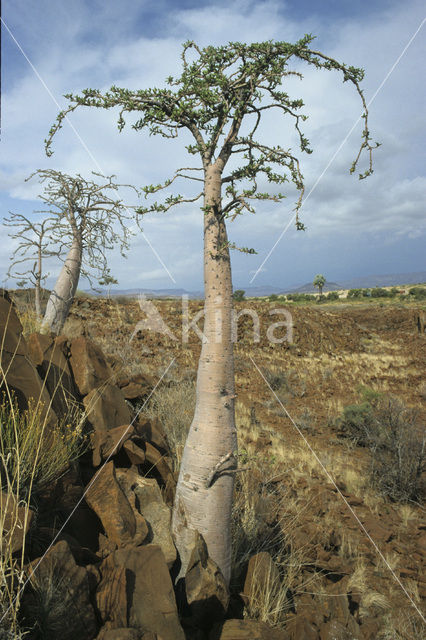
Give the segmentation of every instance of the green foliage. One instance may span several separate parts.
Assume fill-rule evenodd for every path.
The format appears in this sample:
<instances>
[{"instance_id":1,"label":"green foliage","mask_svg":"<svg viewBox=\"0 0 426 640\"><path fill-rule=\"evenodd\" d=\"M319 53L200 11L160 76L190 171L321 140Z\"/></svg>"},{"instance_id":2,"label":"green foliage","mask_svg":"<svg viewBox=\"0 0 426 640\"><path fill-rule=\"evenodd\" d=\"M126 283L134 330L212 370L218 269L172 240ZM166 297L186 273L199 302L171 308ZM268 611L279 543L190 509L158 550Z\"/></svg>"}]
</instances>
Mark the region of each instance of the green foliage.
<instances>
[{"instance_id":1,"label":"green foliage","mask_svg":"<svg viewBox=\"0 0 426 640\"><path fill-rule=\"evenodd\" d=\"M371 289L371 297L376 298L390 297L393 295L387 289L378 287L376 287Z\"/></svg>"},{"instance_id":2,"label":"green foliage","mask_svg":"<svg viewBox=\"0 0 426 640\"><path fill-rule=\"evenodd\" d=\"M269 41L249 44L234 41L224 46L199 48L192 40L183 45L181 74L167 77L166 87L132 90L112 86L105 94L97 89L84 89L80 95L66 94L70 106L60 112L45 141L47 154L52 155L51 145L53 137L62 126L67 115L82 106L106 109L119 108L118 129L122 130L130 113L136 114L131 126L136 132L144 129L150 134L175 139L183 128L192 135L192 142L185 147L188 153L199 157L200 165L177 169L173 177L166 179L163 183L144 187L145 197L172 186L180 177L205 183L201 173L214 164L221 175L226 201L222 207L221 215L232 220L245 210L254 211L253 201L271 200L279 203L285 196L274 187L291 181L300 193L296 205L296 228L304 228L298 217L304 191L304 184L298 158L290 150L278 145L268 146L256 137L265 110L278 110L293 120L301 152L311 153L309 142L300 128L307 116L299 111L304 105L302 99L292 99L281 87L287 75L302 78L300 62L319 70L334 70L341 73L344 81L353 85L362 103L364 124L360 149L349 171L354 172L363 151L367 152L369 159L368 167L358 178L364 178L372 173L372 151L377 145L372 144L368 128L368 110L360 84L364 75L363 70L341 63L310 47L314 37L308 34L295 43ZM167 195L163 201L136 209L140 216L150 211L164 212L178 204L197 201L205 194L203 189L193 197L185 197L178 193ZM257 180L261 173L274 188L266 192L258 191ZM222 173L232 153L235 163L227 176ZM244 118L248 126L242 129Z\"/></svg>"},{"instance_id":3,"label":"green foliage","mask_svg":"<svg viewBox=\"0 0 426 640\"><path fill-rule=\"evenodd\" d=\"M327 300L339 300L339 296L338 292L334 291L332 291L328 293L326 297Z\"/></svg>"},{"instance_id":4,"label":"green foliage","mask_svg":"<svg viewBox=\"0 0 426 640\"><path fill-rule=\"evenodd\" d=\"M69 421L65 418L62 423L55 427L48 426L40 405L32 403L26 411L19 411L13 398L3 396L3 400L0 406L0 451L1 487L3 491L10 491L25 500L31 495L35 495L38 491L57 478L69 465L75 459L84 451L85 445L82 435L82 421L78 419L77 411L72 412Z\"/></svg>"},{"instance_id":5,"label":"green foliage","mask_svg":"<svg viewBox=\"0 0 426 640\"><path fill-rule=\"evenodd\" d=\"M370 477L372 485L383 495L395 501L420 500L425 493L424 474L426 470L426 437L422 435L416 412L406 406L397 398L389 394L380 394L368 388L360 388L361 403L346 406L337 423L342 436L350 438L354 444L366 447L370 450Z\"/></svg>"},{"instance_id":6,"label":"green foliage","mask_svg":"<svg viewBox=\"0 0 426 640\"><path fill-rule=\"evenodd\" d=\"M359 288L349 289L347 297L350 298L361 298L362 296L362 289Z\"/></svg>"},{"instance_id":7,"label":"green foliage","mask_svg":"<svg viewBox=\"0 0 426 640\"><path fill-rule=\"evenodd\" d=\"M409 293L408 291L410 297L411 296L415 299L422 300L426 298L426 287L417 286L415 287L410 288Z\"/></svg>"},{"instance_id":8,"label":"green foliage","mask_svg":"<svg viewBox=\"0 0 426 640\"><path fill-rule=\"evenodd\" d=\"M321 274L317 274L314 279L313 281L313 285L319 289L320 293L322 292L322 289L326 281L326 278Z\"/></svg>"},{"instance_id":9,"label":"green foliage","mask_svg":"<svg viewBox=\"0 0 426 640\"><path fill-rule=\"evenodd\" d=\"M271 294L270 296L269 294L268 300L271 302L277 301L278 299L278 295L276 294Z\"/></svg>"},{"instance_id":10,"label":"green foliage","mask_svg":"<svg viewBox=\"0 0 426 640\"><path fill-rule=\"evenodd\" d=\"M238 290L240 289L233 291L233 297L234 301L238 301L238 302L246 300L245 299L245 291L243 290Z\"/></svg>"},{"instance_id":11,"label":"green foliage","mask_svg":"<svg viewBox=\"0 0 426 640\"><path fill-rule=\"evenodd\" d=\"M295 302L305 302L316 301L316 296L312 294L296 293L292 293L294 294L289 294L285 297L289 300Z\"/></svg>"}]
</instances>

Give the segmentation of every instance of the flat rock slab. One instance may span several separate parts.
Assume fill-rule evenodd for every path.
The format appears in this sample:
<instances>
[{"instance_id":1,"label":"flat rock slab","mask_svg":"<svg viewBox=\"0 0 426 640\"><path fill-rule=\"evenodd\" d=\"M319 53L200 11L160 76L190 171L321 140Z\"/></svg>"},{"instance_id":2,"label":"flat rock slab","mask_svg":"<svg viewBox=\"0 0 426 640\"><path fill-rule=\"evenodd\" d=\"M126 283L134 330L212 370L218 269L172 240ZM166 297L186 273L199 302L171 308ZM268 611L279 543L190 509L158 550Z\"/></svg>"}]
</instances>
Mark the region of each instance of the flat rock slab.
<instances>
[{"instance_id":1,"label":"flat rock slab","mask_svg":"<svg viewBox=\"0 0 426 640\"><path fill-rule=\"evenodd\" d=\"M93 479L86 492L85 497L87 503L96 514L101 521L108 539L117 546L120 546L131 543L136 533L136 522L134 513L130 504L126 496L116 478L113 462L110 461L102 467L97 476Z\"/></svg>"},{"instance_id":2,"label":"flat rock slab","mask_svg":"<svg viewBox=\"0 0 426 640\"><path fill-rule=\"evenodd\" d=\"M128 622L130 627L146 632L156 633L163 640L185 640L185 636L179 621L173 586L165 559L160 547L156 545L149 544L133 548L119 549L113 552L107 560L116 566L125 568L128 582Z\"/></svg>"},{"instance_id":3,"label":"flat rock slab","mask_svg":"<svg viewBox=\"0 0 426 640\"><path fill-rule=\"evenodd\" d=\"M216 625L211 632L209 636L209 640L289 640L290 636L283 630L273 628L263 622L249 620L231 619L222 624ZM304 636L300 636L299 640L305 640Z\"/></svg>"},{"instance_id":4,"label":"flat rock slab","mask_svg":"<svg viewBox=\"0 0 426 640\"><path fill-rule=\"evenodd\" d=\"M113 373L107 362L102 350L92 341L84 337L80 337L72 340L70 350L70 362L75 382L80 393L83 396L87 395L90 391L100 386L104 383L113 381Z\"/></svg>"},{"instance_id":5,"label":"flat rock slab","mask_svg":"<svg viewBox=\"0 0 426 640\"><path fill-rule=\"evenodd\" d=\"M105 432L111 429L125 425L129 425L131 421L130 411L122 394L119 388L112 384L106 383L106 384L89 392L83 400L88 420L95 431Z\"/></svg>"}]
</instances>

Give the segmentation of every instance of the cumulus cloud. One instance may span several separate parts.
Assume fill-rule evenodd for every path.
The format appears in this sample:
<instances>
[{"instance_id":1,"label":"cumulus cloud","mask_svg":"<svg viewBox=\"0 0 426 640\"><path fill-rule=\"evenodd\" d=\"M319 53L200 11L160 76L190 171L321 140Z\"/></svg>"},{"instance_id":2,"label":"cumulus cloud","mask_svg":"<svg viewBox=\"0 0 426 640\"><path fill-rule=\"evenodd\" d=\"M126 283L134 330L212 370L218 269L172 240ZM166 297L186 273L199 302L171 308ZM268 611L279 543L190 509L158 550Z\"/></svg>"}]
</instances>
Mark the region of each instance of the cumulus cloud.
<instances>
[{"instance_id":1,"label":"cumulus cloud","mask_svg":"<svg viewBox=\"0 0 426 640\"><path fill-rule=\"evenodd\" d=\"M150 3L80 1L64 4L42 0L35 5L27 0L19 0L7 7L4 18L53 96L54 101L8 35L4 35L4 56L8 63L3 86L0 184L2 208L28 212L37 207L38 183L23 181L36 168L50 168L86 175L94 170L117 175L118 181L138 185L157 183L188 162L184 146L190 141L187 134L181 141L152 138L126 127L121 134L116 130L117 113L86 109L77 110L70 118L75 131L66 123L54 140L54 157L44 156L43 141L60 108L66 105L63 93L80 91L85 87L109 88L112 84L132 88L161 86L165 77L178 71L181 43L191 37L202 45L225 43L230 40L253 41L273 39L294 41L307 32L321 34L316 45L338 59L366 68L365 95L370 100L422 20L422 6L417 0L401 6L396 4L366 16L365 11L346 17L306 13L295 18L286 2L241 0L183 9L165 0L154 10ZM378 242L374 259L385 266L390 249L398 256L398 242L414 241L424 233L425 151L420 142L426 126L422 105L425 97L419 79L425 54L424 38L416 38L370 106L371 132L384 145L375 153L375 174L361 183L347 171L359 145L362 126L360 122L319 181L323 171L360 115L360 102L349 84L342 85L340 75L304 68L304 81L288 80L288 93L304 100L309 118L304 127L315 151L302 159L308 197L301 212L308 229L302 243L292 229L287 233L258 277L266 283L273 273L283 272L291 241L305 247L307 263L318 251L325 261L330 258L326 238L335 233L349 241L364 234L382 234L391 239L392 250L386 242ZM195 205L144 221L146 234L179 286L200 286L202 278L202 216ZM297 193L290 186L287 199L280 205L260 204L257 216L246 215L230 227L230 237L240 246L255 246L260 254L256 257L233 256L233 265L242 278L258 267L291 217ZM135 238L127 262L112 254L111 263L120 280L145 286L172 286L171 281L141 234ZM264 141L296 149L296 138L290 125L277 114L267 119L263 128ZM0 245L0 269L7 270L9 247ZM181 185L179 192L194 193L189 185ZM422 258L414 250L411 268Z\"/></svg>"}]
</instances>

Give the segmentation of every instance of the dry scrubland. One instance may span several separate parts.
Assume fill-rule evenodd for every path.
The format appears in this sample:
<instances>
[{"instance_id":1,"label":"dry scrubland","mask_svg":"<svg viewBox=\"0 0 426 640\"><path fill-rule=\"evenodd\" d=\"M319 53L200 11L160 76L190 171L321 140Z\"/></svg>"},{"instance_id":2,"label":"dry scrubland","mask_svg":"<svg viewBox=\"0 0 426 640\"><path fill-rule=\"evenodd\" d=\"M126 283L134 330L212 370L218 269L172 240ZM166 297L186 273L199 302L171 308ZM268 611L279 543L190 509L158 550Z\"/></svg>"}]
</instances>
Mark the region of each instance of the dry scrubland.
<instances>
[{"instance_id":1,"label":"dry scrubland","mask_svg":"<svg viewBox=\"0 0 426 640\"><path fill-rule=\"evenodd\" d=\"M426 337L418 331L415 318L422 305L385 303L285 306L291 311L294 324L293 343L271 344L265 337L267 326L284 318L268 314L280 304L262 299L236 303L236 309L253 308L261 318L261 343L253 343L251 318L240 318L235 349L236 405L241 471L237 477L234 516L234 556L233 589L241 592L248 558L258 551L269 551L278 569L259 572L259 589L246 600L247 616L290 629L295 611L311 625L326 612L339 618L348 610L356 617L366 638L407 639L423 638L426 630L415 607L423 611L426 595L426 528L421 476L416 466L419 454L418 443L424 433L426 386L424 380ZM194 380L201 343L192 331L187 344L181 344L181 303L177 300L154 300L154 304L178 339L141 331L129 342L136 324L143 316L136 300L78 297L74 303L63 333L70 337L84 335L95 340L103 349L115 371L121 375L149 374L156 382L174 357L174 362L143 412L161 418L175 453L176 470L194 405ZM26 332L33 330L31 314L21 304L21 317ZM191 317L202 308L202 301L189 301ZM301 629L294 637L310 637Z\"/></svg>"}]
</instances>

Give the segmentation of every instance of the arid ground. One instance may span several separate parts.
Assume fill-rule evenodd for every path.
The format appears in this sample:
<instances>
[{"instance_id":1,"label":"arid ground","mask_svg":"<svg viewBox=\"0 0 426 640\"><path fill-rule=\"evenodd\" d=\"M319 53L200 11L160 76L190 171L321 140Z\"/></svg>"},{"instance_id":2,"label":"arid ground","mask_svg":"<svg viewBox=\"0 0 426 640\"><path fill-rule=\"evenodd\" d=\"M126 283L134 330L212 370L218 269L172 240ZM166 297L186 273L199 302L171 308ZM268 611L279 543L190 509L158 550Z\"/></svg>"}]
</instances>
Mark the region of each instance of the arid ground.
<instances>
[{"instance_id":1,"label":"arid ground","mask_svg":"<svg viewBox=\"0 0 426 640\"><path fill-rule=\"evenodd\" d=\"M381 440L357 436L356 428L376 424L379 413L387 425L418 443L424 435L426 384L424 379L426 336L417 327L417 315L422 312L422 304L372 302L298 305L255 299L236 303L236 311L255 310L260 320L260 341L254 341L252 319L247 313L240 318L235 346L236 406L241 471L237 475L234 532L234 588L241 592L240 575L249 556L258 551L268 551L281 571L280 594L272 584L248 604L248 617L259 617L272 625L283 624L291 631L292 619L305 620L307 628L293 629L293 637L310 637L307 630L328 612L340 620L349 611L361 626L364 638L421 638L426 631L421 619L426 597L426 533L425 510L421 495L426 470L418 472L416 491L406 483L412 473L410 453L419 454L414 444L391 454ZM186 430L191 422L195 391L194 384L201 339L191 329L187 343L182 341L182 306L180 300L156 300L152 301L173 336L134 327L145 317L137 300L93 298L82 295L75 300L64 331L69 338L85 335L100 344L119 378L132 377L142 372L158 385L142 412L160 417L174 442L177 468ZM272 343L266 333L272 324L286 319L275 311L284 308L292 315L293 339ZM362 406L357 415L362 420L346 430L341 416L348 405ZM202 309L202 301L189 301L189 319ZM275 338L286 337L286 325L274 330ZM406 484L399 493L398 481Z\"/></svg>"}]
</instances>

